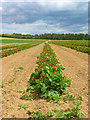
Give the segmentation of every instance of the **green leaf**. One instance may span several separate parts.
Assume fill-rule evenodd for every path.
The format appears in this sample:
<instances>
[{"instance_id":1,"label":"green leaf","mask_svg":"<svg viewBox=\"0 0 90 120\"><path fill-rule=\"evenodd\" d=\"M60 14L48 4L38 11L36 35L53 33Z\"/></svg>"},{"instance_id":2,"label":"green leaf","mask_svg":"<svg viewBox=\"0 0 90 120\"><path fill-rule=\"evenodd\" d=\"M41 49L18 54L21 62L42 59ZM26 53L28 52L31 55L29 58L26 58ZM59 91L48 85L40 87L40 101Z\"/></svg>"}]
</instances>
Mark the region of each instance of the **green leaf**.
<instances>
[{"instance_id":1,"label":"green leaf","mask_svg":"<svg viewBox=\"0 0 90 120\"><path fill-rule=\"evenodd\" d=\"M45 93L47 88L44 83L43 86L41 89L42 92Z\"/></svg>"},{"instance_id":2,"label":"green leaf","mask_svg":"<svg viewBox=\"0 0 90 120\"><path fill-rule=\"evenodd\" d=\"M31 86L30 85L27 89L27 93L30 89L31 90L35 89Z\"/></svg>"},{"instance_id":3,"label":"green leaf","mask_svg":"<svg viewBox=\"0 0 90 120\"><path fill-rule=\"evenodd\" d=\"M66 68L63 66L61 66L61 69L64 70Z\"/></svg>"}]
</instances>

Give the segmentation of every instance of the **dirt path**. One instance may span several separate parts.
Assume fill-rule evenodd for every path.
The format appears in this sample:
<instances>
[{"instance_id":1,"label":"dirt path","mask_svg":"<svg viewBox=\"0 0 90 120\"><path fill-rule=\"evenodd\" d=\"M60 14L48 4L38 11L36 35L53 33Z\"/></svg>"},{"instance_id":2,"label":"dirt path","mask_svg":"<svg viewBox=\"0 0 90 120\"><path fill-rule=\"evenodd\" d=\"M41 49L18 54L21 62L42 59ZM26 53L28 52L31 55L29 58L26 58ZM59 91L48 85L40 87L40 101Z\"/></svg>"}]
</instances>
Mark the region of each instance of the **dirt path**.
<instances>
[{"instance_id":1,"label":"dirt path","mask_svg":"<svg viewBox=\"0 0 90 120\"><path fill-rule=\"evenodd\" d=\"M84 116L82 117L87 117L88 119L88 94L87 96L88 90L88 54L80 52L78 52L69 48L63 47L56 45L50 44L52 48L56 54L57 58L63 66L65 66L66 69L64 71L65 76L67 76L67 78L72 80L71 83L71 87L67 89L70 93L76 96L82 96L83 100L82 103L82 107L81 111L83 111Z\"/></svg>"},{"instance_id":2,"label":"dirt path","mask_svg":"<svg viewBox=\"0 0 90 120\"><path fill-rule=\"evenodd\" d=\"M17 117L18 117L22 118L27 116L26 111L24 109L18 110L18 105L22 105L23 106L24 104L28 104L27 106L30 108L32 105L32 109L34 107L34 103L29 107L29 103L31 102L27 101L20 100L20 98L22 95L22 93L18 93L17 91L24 91L27 87L26 88L27 83L28 79L29 81L30 75L34 70L36 65L37 57L42 51L43 45L45 44L41 44L41 45L25 50L24 50L13 55L7 56L9 57L4 57L2 60L2 75L4 87L2 90L3 96L3 100L4 102L2 108L3 117L5 118L12 117L15 115ZM18 68L21 67L22 67L22 70Z\"/></svg>"}]
</instances>

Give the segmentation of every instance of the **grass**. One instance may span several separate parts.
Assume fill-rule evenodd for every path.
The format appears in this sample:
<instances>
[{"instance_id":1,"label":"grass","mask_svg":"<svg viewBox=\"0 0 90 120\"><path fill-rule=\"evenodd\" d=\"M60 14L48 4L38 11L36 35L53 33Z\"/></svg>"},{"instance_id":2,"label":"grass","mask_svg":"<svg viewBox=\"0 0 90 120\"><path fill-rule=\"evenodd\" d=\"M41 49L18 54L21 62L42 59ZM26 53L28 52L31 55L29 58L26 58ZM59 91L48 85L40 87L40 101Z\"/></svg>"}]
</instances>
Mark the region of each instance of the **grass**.
<instances>
[{"instance_id":1,"label":"grass","mask_svg":"<svg viewBox=\"0 0 90 120\"><path fill-rule=\"evenodd\" d=\"M9 40L5 39L1 40L0 38L0 43L42 43L46 41L44 40Z\"/></svg>"}]
</instances>

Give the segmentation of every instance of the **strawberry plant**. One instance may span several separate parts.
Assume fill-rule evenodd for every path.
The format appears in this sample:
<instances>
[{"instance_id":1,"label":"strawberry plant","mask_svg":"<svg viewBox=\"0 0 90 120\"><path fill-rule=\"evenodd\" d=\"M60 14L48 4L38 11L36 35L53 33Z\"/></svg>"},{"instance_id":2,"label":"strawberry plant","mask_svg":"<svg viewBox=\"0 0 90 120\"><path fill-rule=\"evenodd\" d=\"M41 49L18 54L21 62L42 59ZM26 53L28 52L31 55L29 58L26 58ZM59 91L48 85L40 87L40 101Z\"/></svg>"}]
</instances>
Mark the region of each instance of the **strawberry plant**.
<instances>
[{"instance_id":1,"label":"strawberry plant","mask_svg":"<svg viewBox=\"0 0 90 120\"><path fill-rule=\"evenodd\" d=\"M56 58L56 57L55 53L54 53L52 48L46 43L43 49L43 52L40 54L41 55L37 57L38 61L37 59L37 64L35 70L36 71L32 73L30 78L28 82L29 82L29 85L27 89L27 93L30 89L30 92L35 92L41 97L47 98L49 100L54 100L58 101L60 99L60 95L64 93L65 91L66 93L66 89L65 88L71 84L70 80L66 80L68 79L66 77L62 75L62 71L66 68L61 65L59 65L59 61Z\"/></svg>"},{"instance_id":2,"label":"strawberry plant","mask_svg":"<svg viewBox=\"0 0 90 120\"><path fill-rule=\"evenodd\" d=\"M29 44L24 45L26 44L23 45L20 45L15 48L4 49L6 50L3 49L1 53L0 51L0 58L5 57L7 57L9 55L14 54L20 51L33 47L40 44L41 43L36 43L32 44L33 43Z\"/></svg>"},{"instance_id":3,"label":"strawberry plant","mask_svg":"<svg viewBox=\"0 0 90 120\"><path fill-rule=\"evenodd\" d=\"M77 50L78 51L90 54L90 46L89 41L85 40L74 40L72 41L51 41L48 43L53 43L53 44L62 46L66 47Z\"/></svg>"}]
</instances>

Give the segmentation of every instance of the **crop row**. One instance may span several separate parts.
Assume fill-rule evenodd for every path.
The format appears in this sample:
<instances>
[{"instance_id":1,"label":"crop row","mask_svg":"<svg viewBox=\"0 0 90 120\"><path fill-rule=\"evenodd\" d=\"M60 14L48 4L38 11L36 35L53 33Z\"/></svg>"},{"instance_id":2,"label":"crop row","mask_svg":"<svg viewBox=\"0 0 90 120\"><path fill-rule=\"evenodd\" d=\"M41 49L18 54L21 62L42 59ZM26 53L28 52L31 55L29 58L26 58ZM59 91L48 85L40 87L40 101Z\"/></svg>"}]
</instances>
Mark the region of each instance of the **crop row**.
<instances>
[{"instance_id":1,"label":"crop row","mask_svg":"<svg viewBox=\"0 0 90 120\"><path fill-rule=\"evenodd\" d=\"M31 118L35 120L36 119L42 120L43 119L47 120L48 118L55 117L56 120L59 120L57 119L62 118L62 120L74 118L81 118L82 114L79 107L81 105L81 101L75 102L77 101L73 101L76 99L75 96L71 95L67 92L66 87L69 87L71 83L71 81L66 79L66 77L62 75L64 69L65 69L56 58L56 56L53 50L50 46L49 44L45 43L45 45L41 54L37 58L37 64L34 72L32 73L30 78L28 82L28 86L26 92L24 90L23 94L24 94L22 98L24 99L24 98L29 100L34 99L35 99L37 95L40 98L44 98L51 102L56 103L58 104L56 105L61 105L59 104L61 97L62 97L64 101L63 103L67 104L65 103L66 100L69 104L72 99L73 103L75 105L71 107L73 108L61 109L61 111L59 107L59 109L54 108L51 112L47 112L46 114L43 114L39 111L36 112L32 111L27 111L28 114L32 116ZM81 96L80 97L82 100Z\"/></svg>"},{"instance_id":2,"label":"crop row","mask_svg":"<svg viewBox=\"0 0 90 120\"><path fill-rule=\"evenodd\" d=\"M31 43L29 43L23 44L25 43L19 44L20 43L16 44L7 45L0 47L0 50L3 50L11 48L23 47L24 46L27 44L27 45Z\"/></svg>"},{"instance_id":3,"label":"crop row","mask_svg":"<svg viewBox=\"0 0 90 120\"><path fill-rule=\"evenodd\" d=\"M66 93L66 86L70 86L71 83L69 79L68 81L66 77L63 77L62 72L62 71L66 68L61 65L58 64L60 64L56 58L56 57L55 53L54 53L52 48L47 44L46 43L43 49L43 51L39 57L37 57L38 61L37 59L37 64L35 70L36 71L32 73L29 81L29 85L27 89L28 92L30 90L36 92L40 97L44 97L50 100L56 100L60 99L60 95L64 93L65 91Z\"/></svg>"},{"instance_id":4,"label":"crop row","mask_svg":"<svg viewBox=\"0 0 90 120\"><path fill-rule=\"evenodd\" d=\"M0 53L0 58L4 57L8 57L7 56L18 52L24 50L35 46L41 44L39 43L32 43L34 44L30 43L32 44L27 44L21 45L16 48L6 49L8 50L2 50Z\"/></svg>"},{"instance_id":5,"label":"crop row","mask_svg":"<svg viewBox=\"0 0 90 120\"><path fill-rule=\"evenodd\" d=\"M88 45L88 41L80 41L82 42L78 41L51 41L48 43L54 43L52 44L63 46L74 49L78 51L90 54L90 47Z\"/></svg>"}]
</instances>

